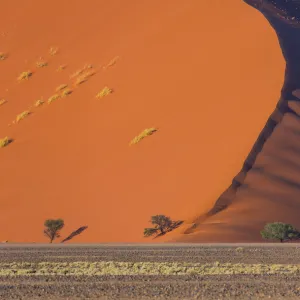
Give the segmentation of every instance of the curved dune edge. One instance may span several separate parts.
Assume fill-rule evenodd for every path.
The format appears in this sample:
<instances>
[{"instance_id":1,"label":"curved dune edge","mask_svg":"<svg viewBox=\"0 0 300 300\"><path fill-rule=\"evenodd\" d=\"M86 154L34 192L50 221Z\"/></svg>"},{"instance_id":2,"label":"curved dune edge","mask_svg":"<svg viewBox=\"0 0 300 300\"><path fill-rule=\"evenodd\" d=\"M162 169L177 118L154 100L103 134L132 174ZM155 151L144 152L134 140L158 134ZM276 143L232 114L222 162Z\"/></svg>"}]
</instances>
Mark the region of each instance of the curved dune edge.
<instances>
[{"instance_id":1,"label":"curved dune edge","mask_svg":"<svg viewBox=\"0 0 300 300\"><path fill-rule=\"evenodd\" d=\"M211 210L207 213L195 219L191 227L185 223L185 228L181 231L182 236L177 240L181 241L228 242L253 242L261 240L260 231L267 222L281 221L293 224L298 228L300 224L298 216L300 205L298 198L300 191L300 157L299 153L300 147L298 139L300 132L300 102L296 100L286 100L282 99L278 103L276 108L268 120L246 160L240 173L234 178L231 186L220 196ZM298 95L297 90L293 95Z\"/></svg>"}]
</instances>

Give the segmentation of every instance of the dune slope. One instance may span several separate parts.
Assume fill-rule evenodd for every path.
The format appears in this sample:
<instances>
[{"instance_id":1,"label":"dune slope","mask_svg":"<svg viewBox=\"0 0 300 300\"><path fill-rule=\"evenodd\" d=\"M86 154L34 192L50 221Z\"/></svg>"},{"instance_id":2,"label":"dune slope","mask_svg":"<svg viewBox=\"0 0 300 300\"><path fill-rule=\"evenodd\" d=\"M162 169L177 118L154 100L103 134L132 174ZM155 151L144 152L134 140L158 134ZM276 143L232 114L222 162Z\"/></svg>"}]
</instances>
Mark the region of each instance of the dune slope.
<instances>
[{"instance_id":1,"label":"dune slope","mask_svg":"<svg viewBox=\"0 0 300 300\"><path fill-rule=\"evenodd\" d=\"M7 53L6 59L0 61L0 98L8 101L0 106L0 138L7 136L14 141L0 151L1 175L0 222L0 240L19 241L46 241L42 233L44 219L60 217L66 221L65 235L83 225L89 225L88 229L73 241L98 242L143 242L142 232L152 214L166 214L176 219L190 220L210 209L218 197L231 183L276 104L283 79L284 64L275 34L264 18L241 1L187 1L91 0L86 3L76 0L71 2L54 0L46 3L36 0L24 1L10 0L0 7L0 52ZM154 126L159 130L136 145L129 146L130 141L143 130ZM46 100L57 93L56 88L66 83L72 92L69 96L56 99L49 106ZM18 82L17 77L25 70L33 73L29 79ZM112 93L102 98L95 97L106 86L112 89ZM13 123L17 115L27 110L32 113L19 122ZM80 75L69 78L82 68L87 80L79 84ZM46 103L34 108L35 102L41 99ZM47 62L47 66L39 68L37 62Z\"/></svg>"}]
</instances>

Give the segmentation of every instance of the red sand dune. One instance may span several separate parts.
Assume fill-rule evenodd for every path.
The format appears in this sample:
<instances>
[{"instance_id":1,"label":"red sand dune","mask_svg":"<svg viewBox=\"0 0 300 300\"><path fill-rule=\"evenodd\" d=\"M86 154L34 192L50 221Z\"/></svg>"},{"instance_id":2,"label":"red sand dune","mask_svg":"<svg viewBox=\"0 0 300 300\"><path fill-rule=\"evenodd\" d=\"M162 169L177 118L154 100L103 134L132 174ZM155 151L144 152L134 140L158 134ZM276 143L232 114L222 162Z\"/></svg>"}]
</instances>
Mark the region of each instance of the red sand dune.
<instances>
[{"instance_id":1,"label":"red sand dune","mask_svg":"<svg viewBox=\"0 0 300 300\"><path fill-rule=\"evenodd\" d=\"M66 221L65 235L85 224L90 228L73 241L79 242L135 242L148 241L141 236L152 214L167 214L173 218L190 221L209 210L239 171L252 146L277 102L283 80L284 64L275 34L264 17L239 0L184 1L176 0L155 1L119 0L62 1L57 0L42 2L37 0L25 1L9 0L0 7L0 52L8 53L7 59L0 62L0 97L8 101L0 107L0 138L7 136L15 140L9 146L0 149L1 179L0 218L0 240L24 242L46 240L42 233L44 219L60 217ZM41 97L46 101L60 84L71 84L70 75L86 64L92 64L97 73L79 86L69 96L33 109L32 114L17 124L9 126L18 114L25 110ZM228 215L228 222L252 221L247 212L248 203L243 193L242 200ZM129 147L130 140L144 129L157 126L159 131L138 144ZM115 91L102 99L96 99L95 95L106 85ZM20 72L33 70L33 75L28 81L17 83ZM49 63L45 68L36 68L35 63L41 57ZM200 234L185 235L191 241L201 240ZM48 52L52 46L60 48L56 55L50 56ZM114 57L120 57L113 66L103 69ZM258 180L260 171L256 171L249 180ZM251 196L256 206L260 206L259 197ZM67 66L62 72L55 71L61 64ZM233 230L230 240L240 239ZM239 205L245 213L236 215Z\"/></svg>"}]
</instances>

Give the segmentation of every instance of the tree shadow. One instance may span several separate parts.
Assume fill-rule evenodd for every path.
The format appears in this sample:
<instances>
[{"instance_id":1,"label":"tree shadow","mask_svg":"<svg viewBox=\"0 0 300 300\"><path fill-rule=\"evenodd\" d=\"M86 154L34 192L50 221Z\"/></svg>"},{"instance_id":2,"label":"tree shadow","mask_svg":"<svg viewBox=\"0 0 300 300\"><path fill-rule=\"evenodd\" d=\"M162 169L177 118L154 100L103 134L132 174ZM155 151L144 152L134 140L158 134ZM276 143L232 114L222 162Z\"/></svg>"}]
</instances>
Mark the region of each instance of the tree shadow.
<instances>
[{"instance_id":1,"label":"tree shadow","mask_svg":"<svg viewBox=\"0 0 300 300\"><path fill-rule=\"evenodd\" d=\"M69 241L75 237L75 236L79 235L89 227L87 226L83 226L79 228L71 233L68 237L61 241L61 243L63 243Z\"/></svg>"}]
</instances>

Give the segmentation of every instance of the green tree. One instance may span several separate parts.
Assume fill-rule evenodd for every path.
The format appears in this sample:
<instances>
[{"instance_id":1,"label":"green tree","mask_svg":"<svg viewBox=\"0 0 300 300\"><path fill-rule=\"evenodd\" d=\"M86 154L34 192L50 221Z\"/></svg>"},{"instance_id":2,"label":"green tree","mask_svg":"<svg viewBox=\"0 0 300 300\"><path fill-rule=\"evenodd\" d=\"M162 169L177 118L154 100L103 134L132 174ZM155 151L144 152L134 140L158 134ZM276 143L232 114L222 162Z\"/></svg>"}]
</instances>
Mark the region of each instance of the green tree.
<instances>
[{"instance_id":1,"label":"green tree","mask_svg":"<svg viewBox=\"0 0 300 300\"><path fill-rule=\"evenodd\" d=\"M144 237L149 237L154 235L159 236L163 235L170 231L171 231L179 226L184 222L182 221L172 221L171 218L164 215L154 215L156 216L152 216L150 221L154 227L150 228L145 228L144 231Z\"/></svg>"},{"instance_id":2,"label":"green tree","mask_svg":"<svg viewBox=\"0 0 300 300\"><path fill-rule=\"evenodd\" d=\"M64 226L64 220L60 219L49 219L44 222L45 229L44 230L45 237L46 236L50 239L50 243L52 243L55 238L59 238L60 236L60 231Z\"/></svg>"},{"instance_id":3,"label":"green tree","mask_svg":"<svg viewBox=\"0 0 300 300\"><path fill-rule=\"evenodd\" d=\"M281 222L273 222L275 223L270 223L266 224L264 228L261 232L261 236L265 239L272 240L279 240L282 244L282 242L299 238L300 234L297 229L295 229L292 225L283 223Z\"/></svg>"}]
</instances>

